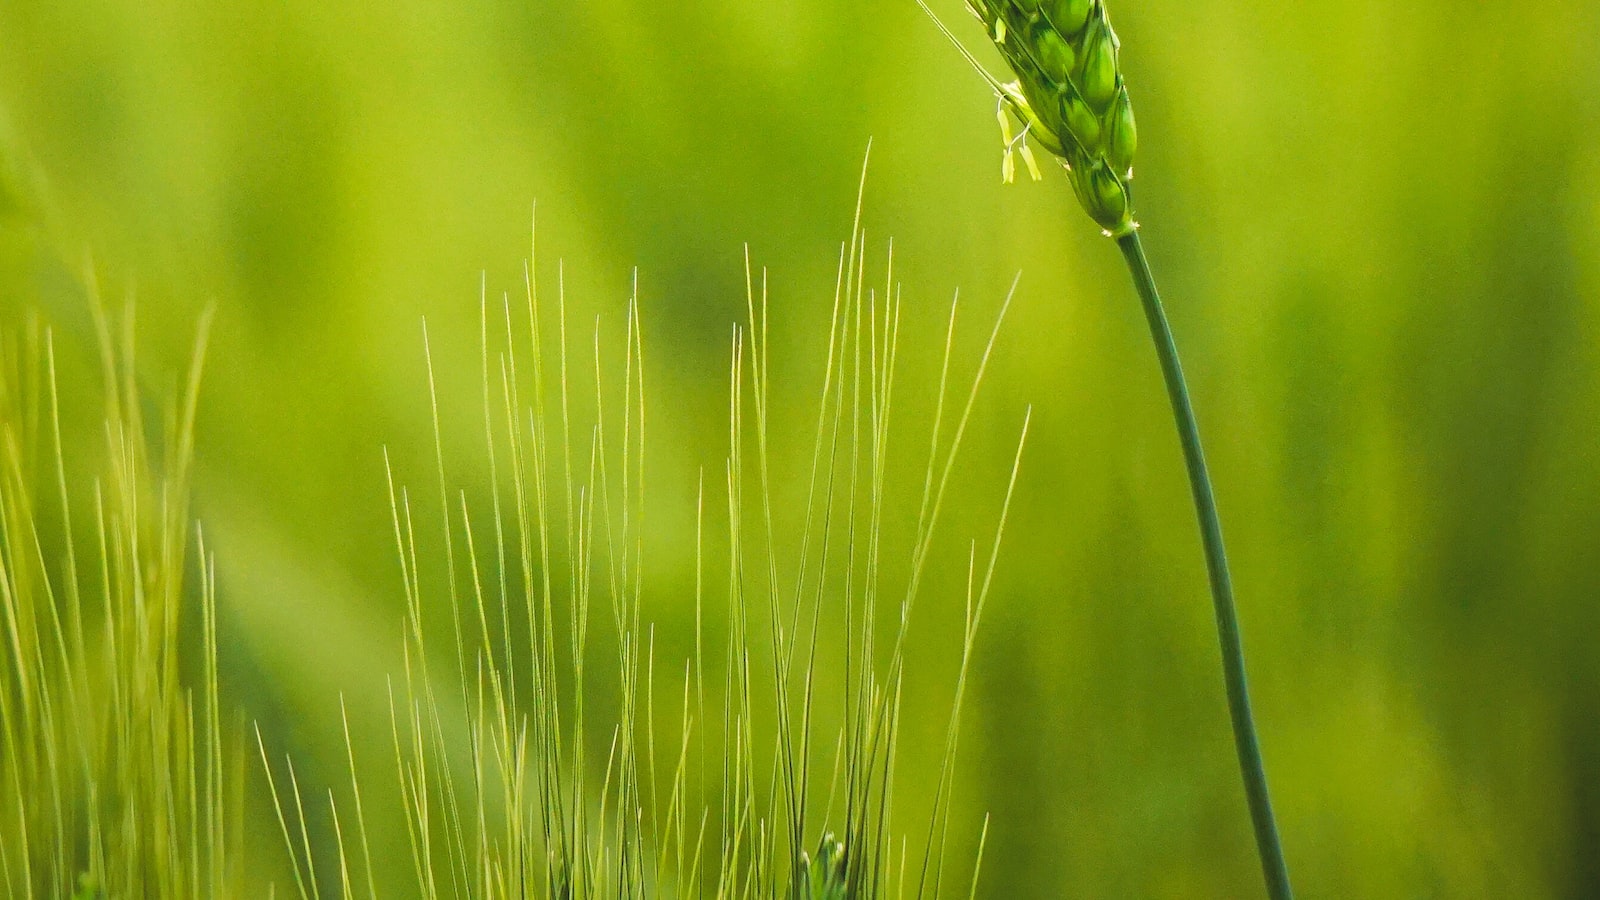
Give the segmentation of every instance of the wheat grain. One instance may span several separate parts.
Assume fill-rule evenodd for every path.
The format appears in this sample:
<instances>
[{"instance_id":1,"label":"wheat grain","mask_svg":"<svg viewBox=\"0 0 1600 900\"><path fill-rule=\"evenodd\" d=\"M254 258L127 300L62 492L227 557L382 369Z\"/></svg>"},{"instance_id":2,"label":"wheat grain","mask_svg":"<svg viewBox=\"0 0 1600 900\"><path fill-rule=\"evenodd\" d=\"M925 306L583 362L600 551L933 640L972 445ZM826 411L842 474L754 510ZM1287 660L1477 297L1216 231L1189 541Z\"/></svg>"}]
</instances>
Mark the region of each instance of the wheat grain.
<instances>
[{"instance_id":1,"label":"wheat grain","mask_svg":"<svg viewBox=\"0 0 1600 900\"><path fill-rule=\"evenodd\" d=\"M1013 140L1007 127L1006 175L1012 174L1011 154L1019 147L1031 169L1035 168L1026 144L1030 138L1065 162L1077 197L1090 216L1111 236L1121 236L1135 229L1129 186L1137 140L1136 126L1128 91L1119 64L1120 45L1102 0L968 0L968 9L984 23L988 34L1018 78L1007 85L990 78L1001 97L1003 118L1008 111L1023 123L1023 132Z\"/></svg>"}]
</instances>

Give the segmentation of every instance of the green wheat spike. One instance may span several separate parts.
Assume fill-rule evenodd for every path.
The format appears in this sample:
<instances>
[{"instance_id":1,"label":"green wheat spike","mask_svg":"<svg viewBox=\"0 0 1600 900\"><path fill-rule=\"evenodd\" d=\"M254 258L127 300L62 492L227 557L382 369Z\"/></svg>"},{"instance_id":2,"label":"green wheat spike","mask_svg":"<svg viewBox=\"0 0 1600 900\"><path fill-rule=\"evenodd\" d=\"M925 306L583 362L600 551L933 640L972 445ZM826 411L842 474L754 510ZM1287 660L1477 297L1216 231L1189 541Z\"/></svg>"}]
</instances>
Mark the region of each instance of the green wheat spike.
<instances>
[{"instance_id":1,"label":"green wheat spike","mask_svg":"<svg viewBox=\"0 0 1600 900\"><path fill-rule=\"evenodd\" d=\"M822 837L815 859L802 855L804 870L804 900L844 900L847 895L846 857L844 844L830 833Z\"/></svg>"},{"instance_id":2,"label":"green wheat spike","mask_svg":"<svg viewBox=\"0 0 1600 900\"><path fill-rule=\"evenodd\" d=\"M1039 176L1027 142L1035 142L1065 162L1074 191L1087 213L1110 235L1117 238L1134 230L1130 187L1137 132L1128 90L1119 65L1119 43L1102 0L968 0L968 8L985 26L985 30L1017 77L1008 84L984 72L984 77L1000 95L1002 127L1006 138L1005 178L1010 181L1013 171L1012 154L1019 151L1035 177ZM1013 138L1007 113L1022 124L1022 133Z\"/></svg>"},{"instance_id":3,"label":"green wheat spike","mask_svg":"<svg viewBox=\"0 0 1600 900\"><path fill-rule=\"evenodd\" d=\"M1005 85L986 71L921 0L917 2L1000 97L1002 126L1006 140L1005 176L1012 176L1012 154L1018 148L1037 178L1038 172L1026 145L1030 137L1065 161L1079 203L1120 247L1140 298L1163 373L1188 474L1206 561L1237 755L1268 893L1273 900L1292 900L1292 889L1270 798L1264 762L1250 704L1243 646L1219 516L1192 403L1175 341L1132 215L1129 187L1137 137L1128 91L1119 66L1119 44L1102 0L967 0L967 7L980 21L1018 79ZM1024 124L1023 134L1012 140L1008 112Z\"/></svg>"}]
</instances>

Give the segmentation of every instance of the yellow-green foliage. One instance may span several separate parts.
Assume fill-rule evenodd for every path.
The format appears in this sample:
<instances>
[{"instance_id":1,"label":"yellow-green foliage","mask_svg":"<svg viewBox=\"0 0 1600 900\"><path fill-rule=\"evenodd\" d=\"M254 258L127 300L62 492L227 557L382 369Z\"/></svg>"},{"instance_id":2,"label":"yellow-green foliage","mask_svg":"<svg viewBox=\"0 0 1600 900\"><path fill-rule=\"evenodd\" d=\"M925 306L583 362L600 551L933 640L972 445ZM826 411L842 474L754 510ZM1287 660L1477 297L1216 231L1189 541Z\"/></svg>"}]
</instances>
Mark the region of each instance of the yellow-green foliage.
<instances>
[{"instance_id":1,"label":"yellow-green foliage","mask_svg":"<svg viewBox=\"0 0 1600 900\"><path fill-rule=\"evenodd\" d=\"M766 277L747 268L747 322L732 333L727 449L717 478L702 477L692 543L693 596L660 599L641 550L654 522L645 501L645 424L661 413L646 403L643 331L637 298L628 305L623 350L568 335L566 296L542 300L529 276L525 301L483 310L481 445L493 492L475 502L451 484L441 435L435 434L437 482L414 494L389 472L391 506L407 610L404 671L391 688L393 758L385 765L359 764L346 722L351 789L329 807L297 783L291 762L272 791L302 898L336 884L340 897L418 893L427 898L793 897L814 900L892 896L937 898L978 869L963 859L960 879L945 877L959 713L1021 456L1018 443L992 538L968 545L968 580L954 699L942 739L910 752L940 775L909 790L924 823L902 826L895 777L905 682L928 678L906 662L909 630L948 489L966 473L956 462L1000 328L997 321L965 391L949 377L956 318L952 307L939 380L897 384L901 308L898 285L869 286L859 230L841 256L807 471L774 472L769 457L769 310ZM395 792L394 764L413 865L373 865L365 809ZM659 651L653 621L663 602L693 609L693 638L682 657ZM908 497L890 488L890 436L913 445L924 464ZM899 391L932 400L931 422L893 418ZM777 479L806 484L803 508L776 505L772 486ZM418 533L418 516L440 503L450 522L441 536ZM320 854L309 836L319 820L331 820L338 847ZM885 521L915 526L908 544L883 539ZM436 426L441 402L430 347L429 384ZM571 385L590 376L596 393L586 397ZM981 833L977 822L956 823L965 837ZM726 548L726 558L712 559L706 544Z\"/></svg>"},{"instance_id":2,"label":"yellow-green foliage","mask_svg":"<svg viewBox=\"0 0 1600 900\"><path fill-rule=\"evenodd\" d=\"M103 460L93 481L73 483L62 438L54 343L50 330L32 327L0 337L0 637L0 883L7 897L220 897L235 880L237 826L231 823L230 786L239 785L236 762L225 758L217 693L213 585L202 551L191 550L187 488L200 359L198 352L183 396L163 409L161 423L146 422L133 368L131 324L117 336L97 309L104 378ZM161 437L152 444L146 437L152 423Z\"/></svg>"},{"instance_id":3,"label":"yellow-green foliage","mask_svg":"<svg viewBox=\"0 0 1600 900\"><path fill-rule=\"evenodd\" d=\"M1024 470L980 644L952 800L957 825L993 812L982 886L987 897L1098 900L1258 897L1260 874L1241 800L1187 485L1143 324L1114 251L1092 238L1064 176L1000 191L994 100L908 0L397 2L325 0L238 3L0 1L0 102L10 135L43 170L72 261L89 248L118 282L138 284L141 366L181 374L198 309L218 306L201 407L195 500L218 566L224 705L258 719L275 759L290 751L327 843L326 786L338 787L347 841L355 828L337 701L346 696L384 900L411 871L402 819L378 797L394 780L383 673L398 673L402 603L378 446L389 441L397 475L417 492L427 573L442 570L417 322L429 320L450 472L489 522L477 392L478 276L517 295L530 203L540 201L547 314L564 256L574 367L601 310L618 360L628 270L640 263L650 415L647 615L657 608L657 704L676 708L692 587L695 467L705 463L707 560L720 560L727 330L739 311L737 241L773 270L771 457L777 501L809 456L836 246L865 140L874 137L873 231L896 236L907 287L901 385L936 381L947 290L964 292L954 380L1016 270L1024 274L961 457L979 474L950 489L948 523L991 515L1023 402L1036 404ZM1600 656L1600 115L1600 2L1466 4L1458 0L1106 0L1139 123L1134 198L1183 346L1230 543L1274 795L1301 888L1319 897L1567 898L1600 894ZM94 405L70 383L93 337L53 274L31 267L15 206L0 214L0 316L15 326L21 305L44 308L57 329L66 412ZM930 563L907 666L950 684L965 564L952 527ZM249 821L247 877L289 884L271 811ZM928 0L994 74L1007 63L958 0ZM708 682L721 670L720 571L707 575ZM940 723L949 693L907 690L905 721ZM100 436L68 424L68 468L103 454ZM897 414L911 436L933 411L900 390ZM902 754L900 801L936 777ZM976 835L951 826L951 858L970 860ZM890 443L915 478L914 436ZM597 691L614 691L610 662L589 672ZM441 634L433 670L455 666ZM658 715L658 753L678 728ZM431 582L429 620L448 624Z\"/></svg>"}]
</instances>

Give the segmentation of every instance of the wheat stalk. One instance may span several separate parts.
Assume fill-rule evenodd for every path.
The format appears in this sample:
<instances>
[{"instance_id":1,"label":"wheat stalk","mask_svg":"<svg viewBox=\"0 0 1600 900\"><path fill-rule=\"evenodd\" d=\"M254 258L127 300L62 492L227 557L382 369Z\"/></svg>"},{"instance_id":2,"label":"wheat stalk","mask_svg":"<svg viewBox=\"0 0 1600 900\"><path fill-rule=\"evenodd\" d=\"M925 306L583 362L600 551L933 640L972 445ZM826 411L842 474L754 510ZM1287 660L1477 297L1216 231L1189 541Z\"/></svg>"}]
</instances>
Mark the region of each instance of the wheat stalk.
<instances>
[{"instance_id":1,"label":"wheat stalk","mask_svg":"<svg viewBox=\"0 0 1600 900\"><path fill-rule=\"evenodd\" d=\"M1250 703L1241 635L1216 501L1177 347L1140 239L1129 188L1137 136L1129 94L1119 64L1120 43L1111 27L1104 0L967 0L967 7L979 20L1017 78L1007 84L985 71L922 2L917 0L998 95L1006 152L1003 173L1008 182L1013 174L1012 154L1021 154L1037 178L1037 167L1026 142L1031 138L1064 161L1076 196L1087 213L1119 244L1143 307L1163 374L1187 468L1207 566L1237 754L1269 896L1276 900L1290 900L1292 893L1268 789L1265 770ZM1022 134L1012 137L1008 114L1023 123Z\"/></svg>"}]
</instances>

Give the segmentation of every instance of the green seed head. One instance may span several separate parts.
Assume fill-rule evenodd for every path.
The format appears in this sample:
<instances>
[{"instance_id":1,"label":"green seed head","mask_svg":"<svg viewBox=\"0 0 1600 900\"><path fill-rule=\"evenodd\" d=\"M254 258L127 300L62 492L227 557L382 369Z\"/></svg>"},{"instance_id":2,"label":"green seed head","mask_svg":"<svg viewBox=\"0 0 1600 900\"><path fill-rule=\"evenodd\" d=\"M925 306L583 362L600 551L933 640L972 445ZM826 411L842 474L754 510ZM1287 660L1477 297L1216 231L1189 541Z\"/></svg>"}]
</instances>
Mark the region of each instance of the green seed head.
<instances>
[{"instance_id":1,"label":"green seed head","mask_svg":"<svg viewBox=\"0 0 1600 900\"><path fill-rule=\"evenodd\" d=\"M1111 235L1121 236L1134 228L1128 188L1137 141L1134 116L1119 64L1119 43L1109 21L1104 0L969 0L969 5L988 28L988 33L1018 78L1002 92L1002 102L1025 127L1024 138L1033 139L1067 163L1076 193L1089 215Z\"/></svg>"},{"instance_id":2,"label":"green seed head","mask_svg":"<svg viewBox=\"0 0 1600 900\"><path fill-rule=\"evenodd\" d=\"M845 870L845 846L830 833L824 836L814 859L802 853L803 877L803 896L808 900L843 900L847 895L848 883Z\"/></svg>"}]
</instances>

